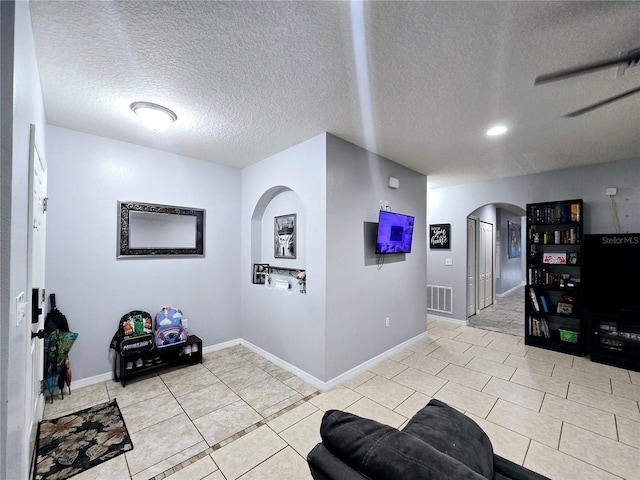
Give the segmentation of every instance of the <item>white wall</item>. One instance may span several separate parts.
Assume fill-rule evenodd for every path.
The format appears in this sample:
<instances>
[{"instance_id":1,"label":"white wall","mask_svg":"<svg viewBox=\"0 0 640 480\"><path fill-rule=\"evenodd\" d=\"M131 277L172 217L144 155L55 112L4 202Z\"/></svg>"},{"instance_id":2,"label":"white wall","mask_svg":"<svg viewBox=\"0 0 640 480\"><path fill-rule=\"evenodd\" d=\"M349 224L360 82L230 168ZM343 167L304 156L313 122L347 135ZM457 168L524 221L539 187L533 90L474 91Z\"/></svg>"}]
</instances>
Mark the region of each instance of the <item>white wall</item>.
<instances>
[{"instance_id":1,"label":"white wall","mask_svg":"<svg viewBox=\"0 0 640 480\"><path fill-rule=\"evenodd\" d=\"M446 268L434 259L434 254L430 250L427 255L428 280L430 284L454 287L454 312L452 318L466 321L466 294L457 292L466 292L466 219L469 213L483 205L498 203L506 203L525 208L527 203L583 198L585 205L585 233L605 233L615 231L609 198L605 194L606 187L618 187L616 198L622 232L640 232L640 159L615 162L484 182L429 190L427 202L427 223L452 223L452 247L450 252L454 266Z\"/></svg>"},{"instance_id":2,"label":"white wall","mask_svg":"<svg viewBox=\"0 0 640 480\"><path fill-rule=\"evenodd\" d=\"M296 367L321 380L325 380L325 322L326 214L326 134L321 134L242 170L242 212L240 222L242 232L241 291L242 338ZM253 263L269 263L277 266L307 269L307 294L279 291L251 283ZM296 259L273 259L273 216L297 212L300 221L298 225L298 254ZM256 245L252 245L252 231L257 232ZM274 197L271 192L281 192Z\"/></svg>"},{"instance_id":3,"label":"white wall","mask_svg":"<svg viewBox=\"0 0 640 480\"><path fill-rule=\"evenodd\" d=\"M67 317L71 330L80 334L70 353L74 379L86 378L111 371L109 344L121 316L131 310L140 309L154 315L165 305L177 306L183 310L190 332L198 335L206 346L238 338L241 332L239 315L240 209L241 170L57 127L49 127L47 148L49 165L49 204L47 242L46 284L48 293L55 293L58 307ZM175 205L205 209L205 257L134 258L116 259L117 204L119 200Z\"/></svg>"},{"instance_id":4,"label":"white wall","mask_svg":"<svg viewBox=\"0 0 640 480\"><path fill-rule=\"evenodd\" d=\"M39 77L36 61L28 2L15 2L15 38L7 37L11 30L13 3L2 2L2 38L3 60L6 49L14 48L14 64L13 79L9 78L3 61L2 91L3 130L2 171L2 270L2 342L0 352L2 359L2 407L0 421L2 428L0 455L0 478L25 478L28 473L29 452L25 450L24 428L26 380L26 361L30 338L27 333L31 326L25 321L17 328L16 323L15 299L18 294L27 290L27 240L29 153L30 124L35 124L41 144L45 141L45 117ZM5 98L7 82L13 81L13 99ZM12 132L4 122L12 120L9 116L5 117L5 109L11 110L13 102ZM5 149L10 131L12 146L10 156ZM5 209L9 204L10 197L10 217ZM9 278L8 294L5 282ZM5 275L7 266L10 273Z\"/></svg>"},{"instance_id":5,"label":"white wall","mask_svg":"<svg viewBox=\"0 0 640 480\"><path fill-rule=\"evenodd\" d=\"M426 177L416 172L331 135L327 137L327 307L326 322L327 378L331 379L405 341L426 331L426 295ZM378 268L378 258L375 254L375 225L378 221L379 200L388 201L391 211L415 216L415 223L412 252L404 255L385 255L383 268ZM396 190L388 188L388 176L399 178L400 188ZM386 317L390 317L390 327L385 326Z\"/></svg>"}]
</instances>

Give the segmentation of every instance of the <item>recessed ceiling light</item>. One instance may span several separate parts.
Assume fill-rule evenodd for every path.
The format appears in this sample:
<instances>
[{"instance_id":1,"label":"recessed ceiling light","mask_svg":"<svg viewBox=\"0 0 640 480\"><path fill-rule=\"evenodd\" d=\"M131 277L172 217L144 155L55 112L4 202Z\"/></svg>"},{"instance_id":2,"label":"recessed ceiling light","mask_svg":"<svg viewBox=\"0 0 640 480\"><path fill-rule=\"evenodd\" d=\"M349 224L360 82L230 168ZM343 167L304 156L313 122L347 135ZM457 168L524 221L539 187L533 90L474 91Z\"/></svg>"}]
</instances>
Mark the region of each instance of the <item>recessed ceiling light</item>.
<instances>
[{"instance_id":1,"label":"recessed ceiling light","mask_svg":"<svg viewBox=\"0 0 640 480\"><path fill-rule=\"evenodd\" d=\"M145 126L150 129L156 131L163 131L177 120L177 115L169 109L160 105L148 102L135 102L130 105L131 110L137 115Z\"/></svg>"},{"instance_id":2,"label":"recessed ceiling light","mask_svg":"<svg viewBox=\"0 0 640 480\"><path fill-rule=\"evenodd\" d=\"M504 134L507 130L508 129L504 126L497 126L490 128L486 133L487 136L495 136Z\"/></svg>"}]
</instances>

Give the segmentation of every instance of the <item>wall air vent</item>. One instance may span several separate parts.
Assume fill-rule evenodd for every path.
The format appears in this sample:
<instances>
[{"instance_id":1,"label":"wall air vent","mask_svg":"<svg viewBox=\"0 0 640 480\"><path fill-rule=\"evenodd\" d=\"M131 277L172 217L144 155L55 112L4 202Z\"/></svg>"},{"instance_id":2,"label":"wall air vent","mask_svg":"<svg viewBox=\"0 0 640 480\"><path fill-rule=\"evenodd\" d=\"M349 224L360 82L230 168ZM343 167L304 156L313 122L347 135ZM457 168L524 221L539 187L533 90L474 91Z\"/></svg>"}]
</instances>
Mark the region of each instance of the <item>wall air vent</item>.
<instances>
[{"instance_id":1,"label":"wall air vent","mask_svg":"<svg viewBox=\"0 0 640 480\"><path fill-rule=\"evenodd\" d=\"M453 307L453 299L452 301L453 292L452 287L448 287L432 285L427 285L427 308L429 311L452 314L453 312L452 305Z\"/></svg>"}]
</instances>

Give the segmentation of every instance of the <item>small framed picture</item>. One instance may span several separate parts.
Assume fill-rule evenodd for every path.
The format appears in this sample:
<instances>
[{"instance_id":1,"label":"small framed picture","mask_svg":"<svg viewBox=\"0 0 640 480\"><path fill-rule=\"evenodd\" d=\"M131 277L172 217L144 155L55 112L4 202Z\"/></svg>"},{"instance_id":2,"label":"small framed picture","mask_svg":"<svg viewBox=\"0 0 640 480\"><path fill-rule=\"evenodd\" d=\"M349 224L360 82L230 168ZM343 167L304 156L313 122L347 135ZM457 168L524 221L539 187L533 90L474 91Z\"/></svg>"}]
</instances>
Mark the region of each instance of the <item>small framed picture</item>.
<instances>
[{"instance_id":1,"label":"small framed picture","mask_svg":"<svg viewBox=\"0 0 640 480\"><path fill-rule=\"evenodd\" d=\"M253 284L266 284L266 278L269 273L269 264L254 264L253 267L253 279L252 277Z\"/></svg>"},{"instance_id":2,"label":"small framed picture","mask_svg":"<svg viewBox=\"0 0 640 480\"><path fill-rule=\"evenodd\" d=\"M568 256L568 263L571 265L575 265L579 264L580 256L580 254L576 252L570 252Z\"/></svg>"},{"instance_id":3,"label":"small framed picture","mask_svg":"<svg viewBox=\"0 0 640 480\"><path fill-rule=\"evenodd\" d=\"M558 264L563 265L567 263L567 256L566 252L547 252L543 254L543 258L542 260L544 264Z\"/></svg>"},{"instance_id":4,"label":"small framed picture","mask_svg":"<svg viewBox=\"0 0 640 480\"><path fill-rule=\"evenodd\" d=\"M296 213L274 217L274 258L294 259L296 258Z\"/></svg>"},{"instance_id":5,"label":"small framed picture","mask_svg":"<svg viewBox=\"0 0 640 480\"><path fill-rule=\"evenodd\" d=\"M557 305L557 313L561 314L570 315L572 314L573 309L573 305L570 303L558 302Z\"/></svg>"},{"instance_id":6,"label":"small framed picture","mask_svg":"<svg viewBox=\"0 0 640 480\"><path fill-rule=\"evenodd\" d=\"M450 249L451 231L451 224L429 224L430 234L430 249Z\"/></svg>"}]
</instances>

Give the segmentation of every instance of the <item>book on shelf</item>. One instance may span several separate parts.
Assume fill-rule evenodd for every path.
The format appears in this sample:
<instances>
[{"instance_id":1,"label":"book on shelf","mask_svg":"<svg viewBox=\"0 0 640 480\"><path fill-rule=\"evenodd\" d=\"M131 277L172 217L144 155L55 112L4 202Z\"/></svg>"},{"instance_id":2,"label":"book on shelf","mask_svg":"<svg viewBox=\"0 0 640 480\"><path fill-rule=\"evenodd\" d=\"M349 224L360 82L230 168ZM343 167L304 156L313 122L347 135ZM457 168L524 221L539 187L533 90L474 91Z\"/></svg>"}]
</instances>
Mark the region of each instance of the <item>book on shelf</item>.
<instances>
[{"instance_id":1,"label":"book on shelf","mask_svg":"<svg viewBox=\"0 0 640 480\"><path fill-rule=\"evenodd\" d=\"M532 305L535 310L535 311L539 312L540 310L540 306L536 295L533 289L529 289L529 293Z\"/></svg>"},{"instance_id":2,"label":"book on shelf","mask_svg":"<svg viewBox=\"0 0 640 480\"><path fill-rule=\"evenodd\" d=\"M575 203L571 204L571 221L578 222L580 221L581 217L580 204L578 203Z\"/></svg>"},{"instance_id":3,"label":"book on shelf","mask_svg":"<svg viewBox=\"0 0 640 480\"><path fill-rule=\"evenodd\" d=\"M545 313L548 313L549 311L549 307L548 302L544 294L541 294L540 297L540 303L542 304L542 308Z\"/></svg>"},{"instance_id":4,"label":"book on shelf","mask_svg":"<svg viewBox=\"0 0 640 480\"><path fill-rule=\"evenodd\" d=\"M563 203L565 204L531 206L528 213L528 217L531 223L560 223L577 222L581 221L581 209L579 203Z\"/></svg>"},{"instance_id":5,"label":"book on shelf","mask_svg":"<svg viewBox=\"0 0 640 480\"><path fill-rule=\"evenodd\" d=\"M551 337L551 333L548 324L545 319L541 318L537 318L529 316L528 319L528 332L530 336L549 338Z\"/></svg>"}]
</instances>

